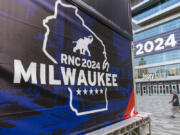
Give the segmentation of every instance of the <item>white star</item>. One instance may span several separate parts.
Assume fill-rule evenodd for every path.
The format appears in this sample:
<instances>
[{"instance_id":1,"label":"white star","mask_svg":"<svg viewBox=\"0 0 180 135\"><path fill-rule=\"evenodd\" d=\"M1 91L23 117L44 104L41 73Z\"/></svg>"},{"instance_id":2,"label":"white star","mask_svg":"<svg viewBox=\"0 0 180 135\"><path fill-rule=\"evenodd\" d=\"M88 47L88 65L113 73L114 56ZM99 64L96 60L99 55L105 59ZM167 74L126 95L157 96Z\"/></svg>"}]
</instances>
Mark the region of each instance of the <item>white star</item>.
<instances>
[{"instance_id":1,"label":"white star","mask_svg":"<svg viewBox=\"0 0 180 135\"><path fill-rule=\"evenodd\" d=\"M83 91L85 96L86 94L87 96L87 92L88 92L85 88Z\"/></svg>"},{"instance_id":2,"label":"white star","mask_svg":"<svg viewBox=\"0 0 180 135\"><path fill-rule=\"evenodd\" d=\"M103 94L103 90L101 89L100 88L100 93Z\"/></svg>"},{"instance_id":3,"label":"white star","mask_svg":"<svg viewBox=\"0 0 180 135\"><path fill-rule=\"evenodd\" d=\"M93 90L91 88L89 92L90 92L90 95L93 95Z\"/></svg>"},{"instance_id":4,"label":"white star","mask_svg":"<svg viewBox=\"0 0 180 135\"><path fill-rule=\"evenodd\" d=\"M81 95L81 90L78 89L76 92L77 92L77 95Z\"/></svg>"},{"instance_id":5,"label":"white star","mask_svg":"<svg viewBox=\"0 0 180 135\"><path fill-rule=\"evenodd\" d=\"M95 94L98 94L98 89L96 89L95 92Z\"/></svg>"}]
</instances>

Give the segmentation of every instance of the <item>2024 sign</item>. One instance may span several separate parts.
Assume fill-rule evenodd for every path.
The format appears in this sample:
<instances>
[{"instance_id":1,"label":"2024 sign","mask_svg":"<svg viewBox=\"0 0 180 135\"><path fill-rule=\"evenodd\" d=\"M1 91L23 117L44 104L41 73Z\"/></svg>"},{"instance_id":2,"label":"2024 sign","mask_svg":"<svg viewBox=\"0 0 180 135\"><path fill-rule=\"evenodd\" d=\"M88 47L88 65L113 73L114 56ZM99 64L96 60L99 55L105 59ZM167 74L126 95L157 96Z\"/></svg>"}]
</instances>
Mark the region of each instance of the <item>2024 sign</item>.
<instances>
[{"instance_id":1,"label":"2024 sign","mask_svg":"<svg viewBox=\"0 0 180 135\"><path fill-rule=\"evenodd\" d=\"M136 54L135 52L136 56L141 55L145 53L150 53L155 51L159 51L164 49L168 47L175 47L177 43L177 41L175 39L175 34L170 34L167 39L166 41L162 38L158 38L153 41L146 41L143 46L142 42L137 45L136 46L137 52L136 50Z\"/></svg>"}]
</instances>

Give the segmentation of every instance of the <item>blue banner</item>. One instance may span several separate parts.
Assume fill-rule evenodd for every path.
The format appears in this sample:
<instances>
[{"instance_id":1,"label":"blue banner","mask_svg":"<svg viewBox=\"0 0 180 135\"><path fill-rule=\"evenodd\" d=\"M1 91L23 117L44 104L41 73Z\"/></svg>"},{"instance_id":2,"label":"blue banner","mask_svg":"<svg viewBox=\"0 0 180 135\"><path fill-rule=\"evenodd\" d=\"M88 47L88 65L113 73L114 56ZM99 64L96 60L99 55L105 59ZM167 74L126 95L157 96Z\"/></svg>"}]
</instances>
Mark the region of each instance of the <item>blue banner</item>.
<instances>
[{"instance_id":1,"label":"blue banner","mask_svg":"<svg viewBox=\"0 0 180 135\"><path fill-rule=\"evenodd\" d=\"M178 49L179 47L180 49L180 29L174 29L176 30L169 31L165 33L159 34L155 36L148 38L135 42L134 43L134 54L135 58L142 57L144 56L156 54L165 52Z\"/></svg>"},{"instance_id":2,"label":"blue banner","mask_svg":"<svg viewBox=\"0 0 180 135\"><path fill-rule=\"evenodd\" d=\"M133 88L133 83L131 59L131 41L125 38L97 20L81 10L72 3L62 0L46 0L42 1L30 0L2 0L0 4L0 72L0 135L40 135L83 134L125 119L125 116Z\"/></svg>"}]
</instances>

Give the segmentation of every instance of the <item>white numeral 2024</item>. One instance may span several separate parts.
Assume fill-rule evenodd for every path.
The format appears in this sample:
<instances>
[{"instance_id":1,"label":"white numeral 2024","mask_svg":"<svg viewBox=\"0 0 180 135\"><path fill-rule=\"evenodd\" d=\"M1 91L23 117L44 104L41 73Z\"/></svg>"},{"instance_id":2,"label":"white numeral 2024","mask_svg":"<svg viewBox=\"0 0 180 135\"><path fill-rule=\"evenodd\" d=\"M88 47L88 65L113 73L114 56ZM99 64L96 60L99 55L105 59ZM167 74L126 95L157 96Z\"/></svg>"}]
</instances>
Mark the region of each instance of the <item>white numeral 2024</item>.
<instances>
[{"instance_id":1,"label":"white numeral 2024","mask_svg":"<svg viewBox=\"0 0 180 135\"><path fill-rule=\"evenodd\" d=\"M149 41L145 42L144 47L143 44L139 43L141 44L136 45L136 47L138 50L136 51L136 55L140 55L145 53L144 52L150 53L151 52L154 50L157 51L165 49L165 47L172 46L170 47L175 47L177 43L175 39L175 35L173 34L169 35L169 36L165 42L164 44L164 39L162 38L158 38L154 40L154 43L153 41ZM155 46L154 44L155 42Z\"/></svg>"}]
</instances>

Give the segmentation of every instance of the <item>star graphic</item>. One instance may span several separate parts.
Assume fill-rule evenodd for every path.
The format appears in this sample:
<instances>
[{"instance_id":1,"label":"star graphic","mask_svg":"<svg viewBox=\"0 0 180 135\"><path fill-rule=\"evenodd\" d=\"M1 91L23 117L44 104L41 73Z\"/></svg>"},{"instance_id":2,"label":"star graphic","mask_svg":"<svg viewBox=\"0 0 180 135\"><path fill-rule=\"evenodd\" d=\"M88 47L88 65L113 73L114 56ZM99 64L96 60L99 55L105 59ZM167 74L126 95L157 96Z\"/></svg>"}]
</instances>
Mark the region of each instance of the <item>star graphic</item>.
<instances>
[{"instance_id":1,"label":"star graphic","mask_svg":"<svg viewBox=\"0 0 180 135\"><path fill-rule=\"evenodd\" d=\"M81 90L79 89L75 92L77 92L77 95L81 95Z\"/></svg>"},{"instance_id":2,"label":"star graphic","mask_svg":"<svg viewBox=\"0 0 180 135\"><path fill-rule=\"evenodd\" d=\"M93 96L93 90L91 88L89 92L91 96L92 94Z\"/></svg>"},{"instance_id":3,"label":"star graphic","mask_svg":"<svg viewBox=\"0 0 180 135\"><path fill-rule=\"evenodd\" d=\"M99 94L97 93L99 92L97 88L95 91L95 94Z\"/></svg>"},{"instance_id":4,"label":"star graphic","mask_svg":"<svg viewBox=\"0 0 180 135\"><path fill-rule=\"evenodd\" d=\"M88 92L85 88L83 91L85 96L86 94L87 96L87 92Z\"/></svg>"},{"instance_id":5,"label":"star graphic","mask_svg":"<svg viewBox=\"0 0 180 135\"><path fill-rule=\"evenodd\" d=\"M103 94L103 90L101 89L100 88L100 93Z\"/></svg>"}]
</instances>

